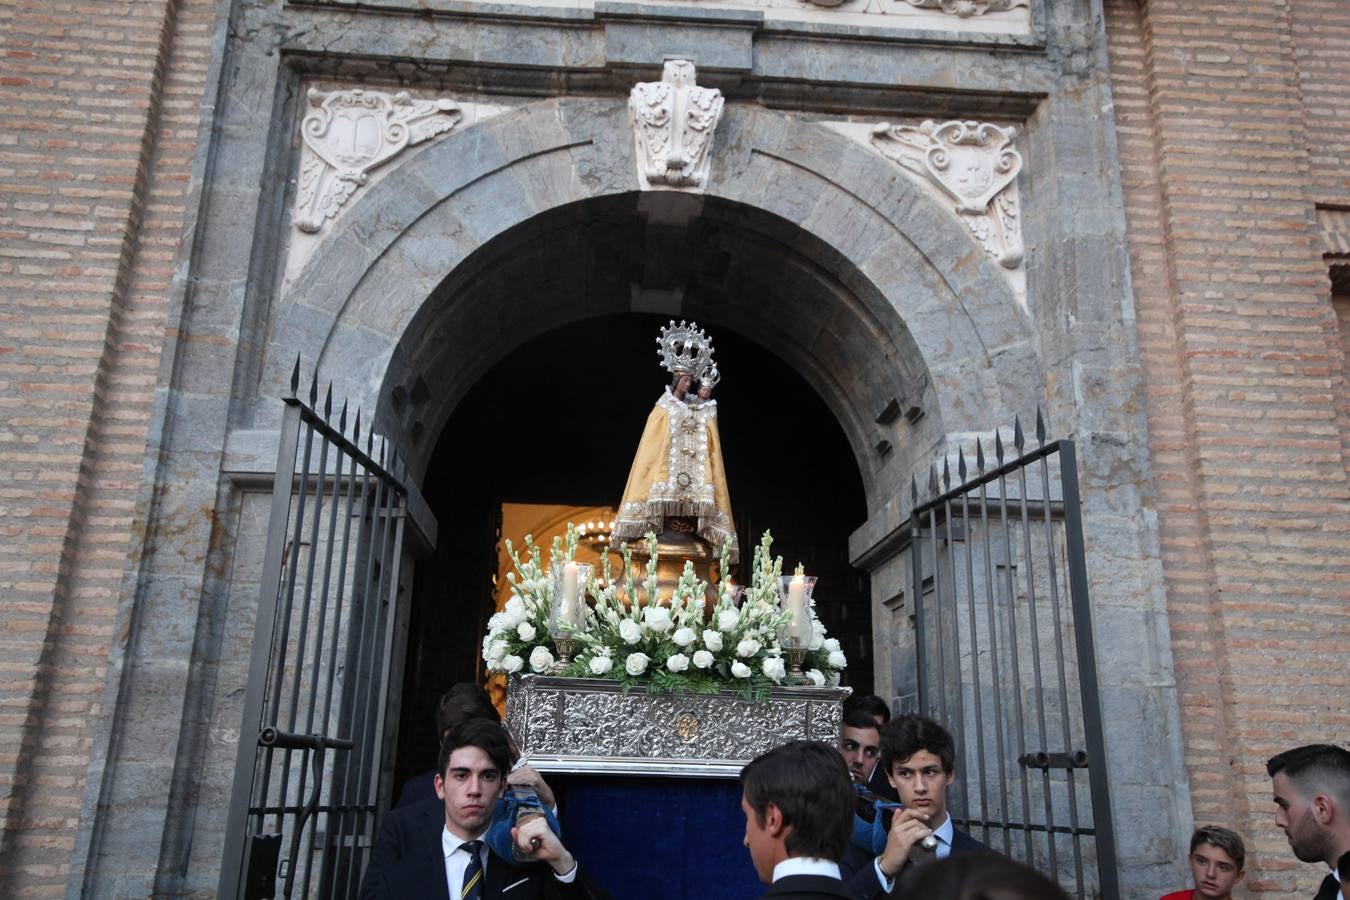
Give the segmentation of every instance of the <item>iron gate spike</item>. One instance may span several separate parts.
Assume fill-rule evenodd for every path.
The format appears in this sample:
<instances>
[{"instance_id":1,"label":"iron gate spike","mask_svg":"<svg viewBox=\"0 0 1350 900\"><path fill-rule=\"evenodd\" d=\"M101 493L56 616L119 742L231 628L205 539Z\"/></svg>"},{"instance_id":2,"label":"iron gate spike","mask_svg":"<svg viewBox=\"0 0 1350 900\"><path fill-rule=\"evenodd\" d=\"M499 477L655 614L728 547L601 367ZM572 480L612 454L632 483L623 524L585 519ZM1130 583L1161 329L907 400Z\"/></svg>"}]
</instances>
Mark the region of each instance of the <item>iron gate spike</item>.
<instances>
[{"instance_id":1,"label":"iron gate spike","mask_svg":"<svg viewBox=\"0 0 1350 900\"><path fill-rule=\"evenodd\" d=\"M936 496L938 492L938 478L935 466L930 464L929 478L928 483L928 488L930 496Z\"/></svg>"},{"instance_id":2,"label":"iron gate spike","mask_svg":"<svg viewBox=\"0 0 1350 900\"><path fill-rule=\"evenodd\" d=\"M1045 442L1046 430L1041 407L1038 403L1036 413L1036 434L1038 442L1038 446L1044 446Z\"/></svg>"},{"instance_id":3,"label":"iron gate spike","mask_svg":"<svg viewBox=\"0 0 1350 900\"><path fill-rule=\"evenodd\" d=\"M944 491L949 491L951 486L950 469L947 456L944 456L943 461L943 465L942 482Z\"/></svg>"},{"instance_id":4,"label":"iron gate spike","mask_svg":"<svg viewBox=\"0 0 1350 900\"><path fill-rule=\"evenodd\" d=\"M324 411L324 419L326 423L331 419L332 404L332 383L331 380L325 396Z\"/></svg>"},{"instance_id":5,"label":"iron gate spike","mask_svg":"<svg viewBox=\"0 0 1350 900\"><path fill-rule=\"evenodd\" d=\"M966 481L967 469L963 448L958 448L958 472L961 484L964 485Z\"/></svg>"},{"instance_id":6,"label":"iron gate spike","mask_svg":"<svg viewBox=\"0 0 1350 900\"><path fill-rule=\"evenodd\" d=\"M319 376L317 364L312 378L309 393L309 406L311 410L316 406L318 397L317 390L318 378Z\"/></svg>"},{"instance_id":7,"label":"iron gate spike","mask_svg":"<svg viewBox=\"0 0 1350 900\"><path fill-rule=\"evenodd\" d=\"M300 373L300 355L297 353L295 360L294 366L290 381L290 392L289 396L293 398L297 396Z\"/></svg>"},{"instance_id":8,"label":"iron gate spike","mask_svg":"<svg viewBox=\"0 0 1350 900\"><path fill-rule=\"evenodd\" d=\"M997 462L1002 465L1004 458L1004 451L1000 433L997 429L995 432L995 454Z\"/></svg>"},{"instance_id":9,"label":"iron gate spike","mask_svg":"<svg viewBox=\"0 0 1350 900\"><path fill-rule=\"evenodd\" d=\"M977 436L976 457L977 472L982 476L984 473L986 465L984 453L983 452L981 439Z\"/></svg>"},{"instance_id":10,"label":"iron gate spike","mask_svg":"<svg viewBox=\"0 0 1350 900\"><path fill-rule=\"evenodd\" d=\"M1014 445L1018 453L1019 457L1022 455L1025 443L1024 437L1020 423L1020 417L1015 416L1014 421Z\"/></svg>"}]
</instances>

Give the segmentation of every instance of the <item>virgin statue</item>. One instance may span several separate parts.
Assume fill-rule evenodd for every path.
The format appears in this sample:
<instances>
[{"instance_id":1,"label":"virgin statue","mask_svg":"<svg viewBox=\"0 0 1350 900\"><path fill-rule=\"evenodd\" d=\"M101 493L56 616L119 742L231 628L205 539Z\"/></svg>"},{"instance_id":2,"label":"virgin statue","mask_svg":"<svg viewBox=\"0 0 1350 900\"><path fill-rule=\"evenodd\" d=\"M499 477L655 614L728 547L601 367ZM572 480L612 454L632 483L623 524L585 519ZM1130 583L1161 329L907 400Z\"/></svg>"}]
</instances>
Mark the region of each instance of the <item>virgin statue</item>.
<instances>
[{"instance_id":1,"label":"virgin statue","mask_svg":"<svg viewBox=\"0 0 1350 900\"><path fill-rule=\"evenodd\" d=\"M716 401L710 395L721 377L712 357L712 342L696 323L670 321L657 340L663 365L672 374L672 381L654 405L644 428L622 497L613 534L615 541L635 542L651 531L659 536L684 532L705 541L711 557L731 538L729 563L737 562L738 551L716 417Z\"/></svg>"}]
</instances>

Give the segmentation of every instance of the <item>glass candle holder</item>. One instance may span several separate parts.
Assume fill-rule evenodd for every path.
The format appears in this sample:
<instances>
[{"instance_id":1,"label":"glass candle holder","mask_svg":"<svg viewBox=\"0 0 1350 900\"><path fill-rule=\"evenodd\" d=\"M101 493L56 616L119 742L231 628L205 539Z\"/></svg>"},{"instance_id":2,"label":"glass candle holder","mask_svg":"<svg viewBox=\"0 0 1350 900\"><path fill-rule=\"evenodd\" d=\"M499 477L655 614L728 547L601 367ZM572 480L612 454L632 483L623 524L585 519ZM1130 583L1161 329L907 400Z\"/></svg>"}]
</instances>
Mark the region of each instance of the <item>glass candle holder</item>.
<instances>
[{"instance_id":1,"label":"glass candle holder","mask_svg":"<svg viewBox=\"0 0 1350 900\"><path fill-rule=\"evenodd\" d=\"M558 659L556 668L560 671L568 665L576 651L578 642L575 635L585 629L585 589L591 578L593 566L584 563L568 562L552 570L553 601L549 619L549 631L558 652Z\"/></svg>"},{"instance_id":2,"label":"glass candle holder","mask_svg":"<svg viewBox=\"0 0 1350 900\"><path fill-rule=\"evenodd\" d=\"M813 593L817 579L813 576L794 575L780 577L779 590L780 611L787 614L787 621L780 627L778 635L781 646L786 650L806 649L810 645L813 635L812 623L814 606Z\"/></svg>"}]
</instances>

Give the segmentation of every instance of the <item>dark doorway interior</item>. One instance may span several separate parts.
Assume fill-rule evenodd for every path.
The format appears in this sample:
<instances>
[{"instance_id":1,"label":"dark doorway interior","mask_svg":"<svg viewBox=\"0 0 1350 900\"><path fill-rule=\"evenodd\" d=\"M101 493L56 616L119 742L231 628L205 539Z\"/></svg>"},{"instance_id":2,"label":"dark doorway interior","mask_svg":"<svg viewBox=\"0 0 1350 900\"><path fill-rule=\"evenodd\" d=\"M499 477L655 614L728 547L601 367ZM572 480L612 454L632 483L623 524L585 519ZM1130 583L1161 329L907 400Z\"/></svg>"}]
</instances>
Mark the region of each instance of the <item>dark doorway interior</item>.
<instances>
[{"instance_id":1,"label":"dark doorway interior","mask_svg":"<svg viewBox=\"0 0 1350 900\"><path fill-rule=\"evenodd\" d=\"M654 342L665 316L632 314L597 317L562 327L519 347L493 368L459 404L440 438L422 488L440 524L436 553L417 563L405 672L395 783L430 767L436 751L433 721L436 699L452 682L483 679L480 642L492 606L497 544L499 536L498 514L502 502L553 503L583 506L617 504L646 416L666 383ZM758 343L704 322L713 337L723 380L716 393L731 497L745 560L763 531L770 530L787 569L799 562L818 577L817 602L820 618L850 656L844 682L865 693L873 689L868 579L848 564L847 537L866 517L862 480L844 433L827 407L803 377Z\"/></svg>"}]
</instances>

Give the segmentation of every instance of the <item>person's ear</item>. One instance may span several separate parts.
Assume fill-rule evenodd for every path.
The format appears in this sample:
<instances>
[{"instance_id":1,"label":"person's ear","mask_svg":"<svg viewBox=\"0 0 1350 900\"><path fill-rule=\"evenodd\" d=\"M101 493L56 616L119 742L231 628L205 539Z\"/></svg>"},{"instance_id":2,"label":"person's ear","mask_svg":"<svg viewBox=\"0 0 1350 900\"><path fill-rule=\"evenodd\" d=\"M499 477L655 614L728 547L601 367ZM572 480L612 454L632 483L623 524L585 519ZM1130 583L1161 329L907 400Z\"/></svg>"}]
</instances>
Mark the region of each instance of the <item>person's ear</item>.
<instances>
[{"instance_id":1,"label":"person's ear","mask_svg":"<svg viewBox=\"0 0 1350 900\"><path fill-rule=\"evenodd\" d=\"M1313 797L1310 805L1314 816L1319 825L1326 827L1330 825L1337 812L1335 802L1328 796L1319 794Z\"/></svg>"},{"instance_id":2,"label":"person's ear","mask_svg":"<svg viewBox=\"0 0 1350 900\"><path fill-rule=\"evenodd\" d=\"M445 796L444 779L440 773L436 773L434 777L433 781L436 794L440 799L444 800Z\"/></svg>"},{"instance_id":3,"label":"person's ear","mask_svg":"<svg viewBox=\"0 0 1350 900\"><path fill-rule=\"evenodd\" d=\"M774 803L769 803L766 808L764 814L763 828L770 836L776 838L780 836L786 827L782 811Z\"/></svg>"}]
</instances>

